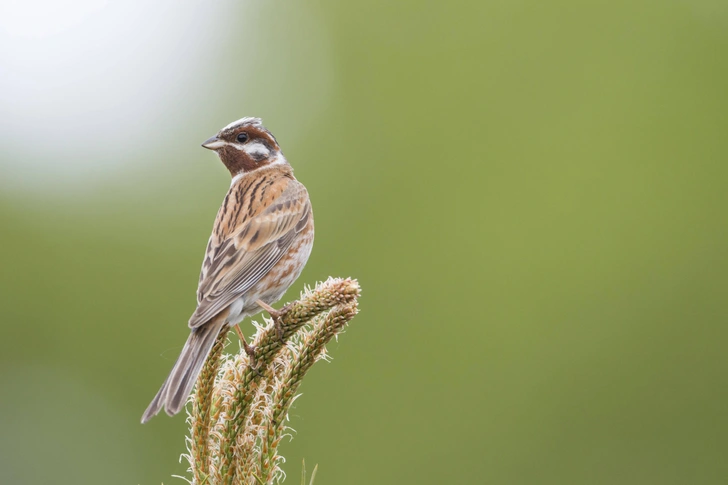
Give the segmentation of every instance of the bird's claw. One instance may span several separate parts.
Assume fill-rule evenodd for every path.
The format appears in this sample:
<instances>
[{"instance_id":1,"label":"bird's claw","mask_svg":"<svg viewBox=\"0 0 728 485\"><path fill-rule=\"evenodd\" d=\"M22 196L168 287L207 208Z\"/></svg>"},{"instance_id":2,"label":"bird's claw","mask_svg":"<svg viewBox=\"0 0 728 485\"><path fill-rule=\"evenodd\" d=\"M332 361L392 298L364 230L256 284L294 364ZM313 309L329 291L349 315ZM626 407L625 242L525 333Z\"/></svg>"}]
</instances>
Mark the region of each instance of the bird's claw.
<instances>
[{"instance_id":1,"label":"bird's claw","mask_svg":"<svg viewBox=\"0 0 728 485\"><path fill-rule=\"evenodd\" d=\"M264 310L268 312L273 321L277 336L282 345L285 343L284 338L284 329L281 322L281 318L287 307L285 307L280 310L276 310L272 307L266 303L259 299L256 303Z\"/></svg>"}]
</instances>

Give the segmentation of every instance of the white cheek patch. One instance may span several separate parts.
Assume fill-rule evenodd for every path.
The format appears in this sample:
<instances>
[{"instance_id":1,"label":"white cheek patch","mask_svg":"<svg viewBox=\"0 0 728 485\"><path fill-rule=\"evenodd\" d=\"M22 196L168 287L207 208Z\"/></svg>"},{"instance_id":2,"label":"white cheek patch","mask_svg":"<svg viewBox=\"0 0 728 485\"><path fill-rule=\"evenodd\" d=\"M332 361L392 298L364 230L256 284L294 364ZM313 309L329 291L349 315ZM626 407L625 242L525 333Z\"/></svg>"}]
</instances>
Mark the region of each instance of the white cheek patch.
<instances>
[{"instance_id":1,"label":"white cheek patch","mask_svg":"<svg viewBox=\"0 0 728 485\"><path fill-rule=\"evenodd\" d=\"M281 164L279 165L287 164L287 161L283 154L279 152L278 156L269 163L268 166L277 165Z\"/></svg>"},{"instance_id":2,"label":"white cheek patch","mask_svg":"<svg viewBox=\"0 0 728 485\"><path fill-rule=\"evenodd\" d=\"M242 150L246 152L249 156L256 157L267 158L270 154L270 150L264 145L260 143L251 143L243 146Z\"/></svg>"}]
</instances>

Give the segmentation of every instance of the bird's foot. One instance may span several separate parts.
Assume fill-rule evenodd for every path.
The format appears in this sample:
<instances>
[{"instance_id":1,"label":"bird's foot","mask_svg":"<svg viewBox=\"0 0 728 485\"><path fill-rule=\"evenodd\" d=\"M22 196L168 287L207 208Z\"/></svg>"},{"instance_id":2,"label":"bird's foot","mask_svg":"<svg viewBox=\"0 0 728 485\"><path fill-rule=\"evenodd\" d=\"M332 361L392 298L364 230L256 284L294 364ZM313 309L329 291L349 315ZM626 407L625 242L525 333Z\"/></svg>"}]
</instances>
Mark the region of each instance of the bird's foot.
<instances>
[{"instance_id":1,"label":"bird's foot","mask_svg":"<svg viewBox=\"0 0 728 485\"><path fill-rule=\"evenodd\" d=\"M261 300L257 300L255 303L269 313L274 323L275 328L278 338L283 345L284 341L284 330L281 322L281 318L287 309L287 307L284 307L280 310L276 310L272 307L266 303Z\"/></svg>"},{"instance_id":2,"label":"bird's foot","mask_svg":"<svg viewBox=\"0 0 728 485\"><path fill-rule=\"evenodd\" d=\"M250 367L259 377L264 377L256 361L255 350L256 350L255 346L249 345L246 340L239 325L235 324L234 328L240 339L243 348L245 352L249 357Z\"/></svg>"}]
</instances>

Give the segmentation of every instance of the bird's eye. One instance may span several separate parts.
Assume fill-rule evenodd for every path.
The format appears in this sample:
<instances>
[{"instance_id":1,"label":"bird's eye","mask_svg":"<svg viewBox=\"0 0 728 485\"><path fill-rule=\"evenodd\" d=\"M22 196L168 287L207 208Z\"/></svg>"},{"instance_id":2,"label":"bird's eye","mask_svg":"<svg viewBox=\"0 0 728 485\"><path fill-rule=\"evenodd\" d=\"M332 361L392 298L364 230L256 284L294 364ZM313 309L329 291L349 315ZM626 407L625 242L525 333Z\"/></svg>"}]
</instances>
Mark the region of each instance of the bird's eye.
<instances>
[{"instance_id":1,"label":"bird's eye","mask_svg":"<svg viewBox=\"0 0 728 485\"><path fill-rule=\"evenodd\" d=\"M239 133L237 136L237 141L241 143L245 143L248 139L248 134L246 133Z\"/></svg>"}]
</instances>

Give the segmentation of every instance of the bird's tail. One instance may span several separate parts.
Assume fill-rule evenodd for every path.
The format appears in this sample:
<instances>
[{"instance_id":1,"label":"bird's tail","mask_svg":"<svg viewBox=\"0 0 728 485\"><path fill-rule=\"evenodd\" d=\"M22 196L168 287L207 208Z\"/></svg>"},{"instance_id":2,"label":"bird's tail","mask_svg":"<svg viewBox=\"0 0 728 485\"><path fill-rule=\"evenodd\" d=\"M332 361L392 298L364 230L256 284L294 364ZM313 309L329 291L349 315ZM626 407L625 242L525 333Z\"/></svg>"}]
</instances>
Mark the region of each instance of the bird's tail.
<instances>
[{"instance_id":1,"label":"bird's tail","mask_svg":"<svg viewBox=\"0 0 728 485\"><path fill-rule=\"evenodd\" d=\"M169 416L177 414L184 406L205 361L214 344L217 336L225 323L225 316L218 316L211 321L192 330L182 351L168 377L144 413L141 422L146 423L164 407Z\"/></svg>"}]
</instances>

